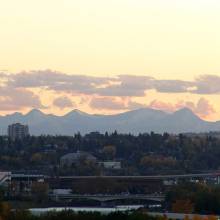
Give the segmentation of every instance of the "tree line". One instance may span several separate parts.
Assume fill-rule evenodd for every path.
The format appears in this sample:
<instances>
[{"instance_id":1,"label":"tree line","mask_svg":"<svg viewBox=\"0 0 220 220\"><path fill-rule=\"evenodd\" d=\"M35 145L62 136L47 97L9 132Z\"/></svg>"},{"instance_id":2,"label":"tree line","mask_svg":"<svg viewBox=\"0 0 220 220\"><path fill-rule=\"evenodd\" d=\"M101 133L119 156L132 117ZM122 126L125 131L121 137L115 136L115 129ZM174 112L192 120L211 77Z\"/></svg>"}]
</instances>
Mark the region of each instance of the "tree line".
<instances>
[{"instance_id":1,"label":"tree line","mask_svg":"<svg viewBox=\"0 0 220 220\"><path fill-rule=\"evenodd\" d=\"M220 215L220 186L218 185L210 185L199 183L192 183L188 182L186 183L182 183L178 185L172 187L172 189L167 193L166 198L166 203L168 207L168 209L172 211L172 212L183 213L190 213L211 214L215 214Z\"/></svg>"},{"instance_id":2,"label":"tree line","mask_svg":"<svg viewBox=\"0 0 220 220\"><path fill-rule=\"evenodd\" d=\"M77 150L90 152L93 155L100 161L113 160L117 160L122 162L122 168L118 175L138 175L174 173L185 173L209 170L217 170L220 166L220 138L210 135L192 135L180 134L180 135L148 133L135 136L130 134L118 134L118 132L101 134L97 132L94 132L83 136L79 133L72 136L41 136L37 137L33 136L28 137L22 140L11 141L5 136L0 137L0 166L2 170L24 169L39 170L46 173L57 174L68 174L87 175L87 173L97 175L104 173L97 166L85 163L75 169L59 169L60 157L67 153L76 152Z\"/></svg>"}]
</instances>

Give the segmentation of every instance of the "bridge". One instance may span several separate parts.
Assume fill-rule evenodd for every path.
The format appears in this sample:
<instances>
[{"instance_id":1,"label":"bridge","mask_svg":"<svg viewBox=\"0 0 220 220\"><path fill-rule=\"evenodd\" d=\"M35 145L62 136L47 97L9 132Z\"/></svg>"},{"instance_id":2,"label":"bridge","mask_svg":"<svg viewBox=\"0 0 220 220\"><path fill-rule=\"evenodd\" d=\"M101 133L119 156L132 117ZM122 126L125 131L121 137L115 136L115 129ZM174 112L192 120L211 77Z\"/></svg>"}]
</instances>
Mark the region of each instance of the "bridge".
<instances>
[{"instance_id":1,"label":"bridge","mask_svg":"<svg viewBox=\"0 0 220 220\"><path fill-rule=\"evenodd\" d=\"M2 185L7 182L11 180L11 172L0 172L0 185Z\"/></svg>"},{"instance_id":2,"label":"bridge","mask_svg":"<svg viewBox=\"0 0 220 220\"><path fill-rule=\"evenodd\" d=\"M211 173L204 173L190 174L186 174L168 175L157 175L139 176L60 176L57 178L66 180L71 179L94 179L98 178L109 179L135 179L158 180L175 179L198 178L212 177L216 177L220 176L220 172L215 172Z\"/></svg>"},{"instance_id":3,"label":"bridge","mask_svg":"<svg viewBox=\"0 0 220 220\"><path fill-rule=\"evenodd\" d=\"M216 178L213 180L217 182L216 183L220 184L220 172L211 172L209 173L198 173L186 174L166 175L158 175L138 176L61 176L53 178L49 177L48 176L49 180L55 180L55 179L62 182L66 182L85 181L106 180L113 180L130 182L134 181L138 182L142 181L143 182L147 182L151 181L160 182L168 180L173 180L177 181L183 179L196 180Z\"/></svg>"},{"instance_id":4,"label":"bridge","mask_svg":"<svg viewBox=\"0 0 220 220\"><path fill-rule=\"evenodd\" d=\"M179 179L200 178L206 178L211 177L209 178L213 178L217 177L218 183L220 183L220 171L215 171L217 172L203 173L187 174L167 175L158 175L138 176L61 176L55 177L47 176L39 174L30 174L18 173L4 172L0 172L0 185L7 181L13 180L22 181L20 180L27 181L33 181L44 180L46 181L54 179L66 181L78 180L82 180L103 179L108 179L129 180L166 180L173 179L177 180Z\"/></svg>"},{"instance_id":5,"label":"bridge","mask_svg":"<svg viewBox=\"0 0 220 220\"><path fill-rule=\"evenodd\" d=\"M33 174L17 173L12 173L11 176L12 180L28 181L37 181L42 180L46 178L46 176L41 174Z\"/></svg>"},{"instance_id":6,"label":"bridge","mask_svg":"<svg viewBox=\"0 0 220 220\"><path fill-rule=\"evenodd\" d=\"M80 199L84 199L97 201L102 202L112 201L119 200L148 200L157 202L161 202L164 201L165 197L164 195L160 195L150 194L151 195L143 194L129 194L125 195L121 194L117 195L108 195L104 194L100 195L88 195L70 194L61 194L57 195L53 194L50 194L50 197L57 200L63 200Z\"/></svg>"}]
</instances>

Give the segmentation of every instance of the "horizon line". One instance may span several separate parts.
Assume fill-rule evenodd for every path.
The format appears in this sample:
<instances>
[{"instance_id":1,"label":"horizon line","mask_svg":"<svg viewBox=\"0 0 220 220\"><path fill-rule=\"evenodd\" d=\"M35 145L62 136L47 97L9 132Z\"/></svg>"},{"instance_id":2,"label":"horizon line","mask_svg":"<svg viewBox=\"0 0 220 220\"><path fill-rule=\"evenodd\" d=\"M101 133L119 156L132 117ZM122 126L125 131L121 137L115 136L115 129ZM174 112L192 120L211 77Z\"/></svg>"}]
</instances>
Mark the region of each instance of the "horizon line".
<instances>
[{"instance_id":1,"label":"horizon line","mask_svg":"<svg viewBox=\"0 0 220 220\"><path fill-rule=\"evenodd\" d=\"M53 113L46 113L42 110L37 108L33 108L25 113L24 113L17 111L14 112L9 114L1 115L0 116L0 117L4 117L11 116L17 114L24 116L25 116L32 113L32 112L36 111L47 116L51 116L50 115L58 117L62 117L66 116L71 113L74 112L80 113L85 115L94 116L115 116L131 112L142 110L151 110L159 112L161 112L172 115L173 114L182 110L185 110L190 112L194 115L200 119L204 121L211 122L213 122L213 121L206 120L202 118L195 113L189 108L187 107L183 107L171 112L159 109L147 107L142 107L144 108L139 108L131 110L126 110L122 112L118 113L108 114L95 114L97 113L92 114L81 110L76 108L65 113L61 115L57 115ZM220 120L216 120L215 122L219 121Z\"/></svg>"}]
</instances>

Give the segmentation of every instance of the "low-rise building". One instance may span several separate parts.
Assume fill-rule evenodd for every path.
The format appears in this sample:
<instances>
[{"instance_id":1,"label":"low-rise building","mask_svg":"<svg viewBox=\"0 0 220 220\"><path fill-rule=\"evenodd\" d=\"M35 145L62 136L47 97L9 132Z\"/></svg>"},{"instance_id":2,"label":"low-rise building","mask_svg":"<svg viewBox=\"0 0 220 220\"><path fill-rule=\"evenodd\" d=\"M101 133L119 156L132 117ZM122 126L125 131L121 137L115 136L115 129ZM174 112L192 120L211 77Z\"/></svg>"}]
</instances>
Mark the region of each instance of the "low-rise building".
<instances>
[{"instance_id":1,"label":"low-rise building","mask_svg":"<svg viewBox=\"0 0 220 220\"><path fill-rule=\"evenodd\" d=\"M117 170L121 169L121 162L119 161L105 161L103 162L99 162L100 165L106 169L112 169Z\"/></svg>"},{"instance_id":2,"label":"low-rise building","mask_svg":"<svg viewBox=\"0 0 220 220\"><path fill-rule=\"evenodd\" d=\"M75 152L77 153L69 153L61 157L60 162L60 164L63 168L63 166L72 167L70 166L75 165L79 163L80 163L81 160L85 160L89 161L96 162L97 159L91 154L87 152L79 151Z\"/></svg>"}]
</instances>

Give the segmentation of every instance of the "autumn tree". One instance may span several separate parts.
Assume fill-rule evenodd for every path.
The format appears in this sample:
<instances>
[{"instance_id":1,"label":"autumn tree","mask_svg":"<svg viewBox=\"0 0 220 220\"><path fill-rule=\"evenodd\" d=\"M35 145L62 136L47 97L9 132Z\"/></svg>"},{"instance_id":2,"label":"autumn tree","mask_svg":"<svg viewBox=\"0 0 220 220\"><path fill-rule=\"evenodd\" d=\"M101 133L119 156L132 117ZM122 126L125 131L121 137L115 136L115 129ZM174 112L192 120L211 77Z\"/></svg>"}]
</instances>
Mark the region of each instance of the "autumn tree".
<instances>
[{"instance_id":1,"label":"autumn tree","mask_svg":"<svg viewBox=\"0 0 220 220\"><path fill-rule=\"evenodd\" d=\"M104 146L103 151L102 151L106 159L111 160L113 160L115 158L116 152L116 147L112 145L107 145L109 146Z\"/></svg>"},{"instance_id":2,"label":"autumn tree","mask_svg":"<svg viewBox=\"0 0 220 220\"><path fill-rule=\"evenodd\" d=\"M172 212L179 213L188 213L186 214L192 213L194 209L194 205L193 204L190 200L176 200L172 205Z\"/></svg>"}]
</instances>

